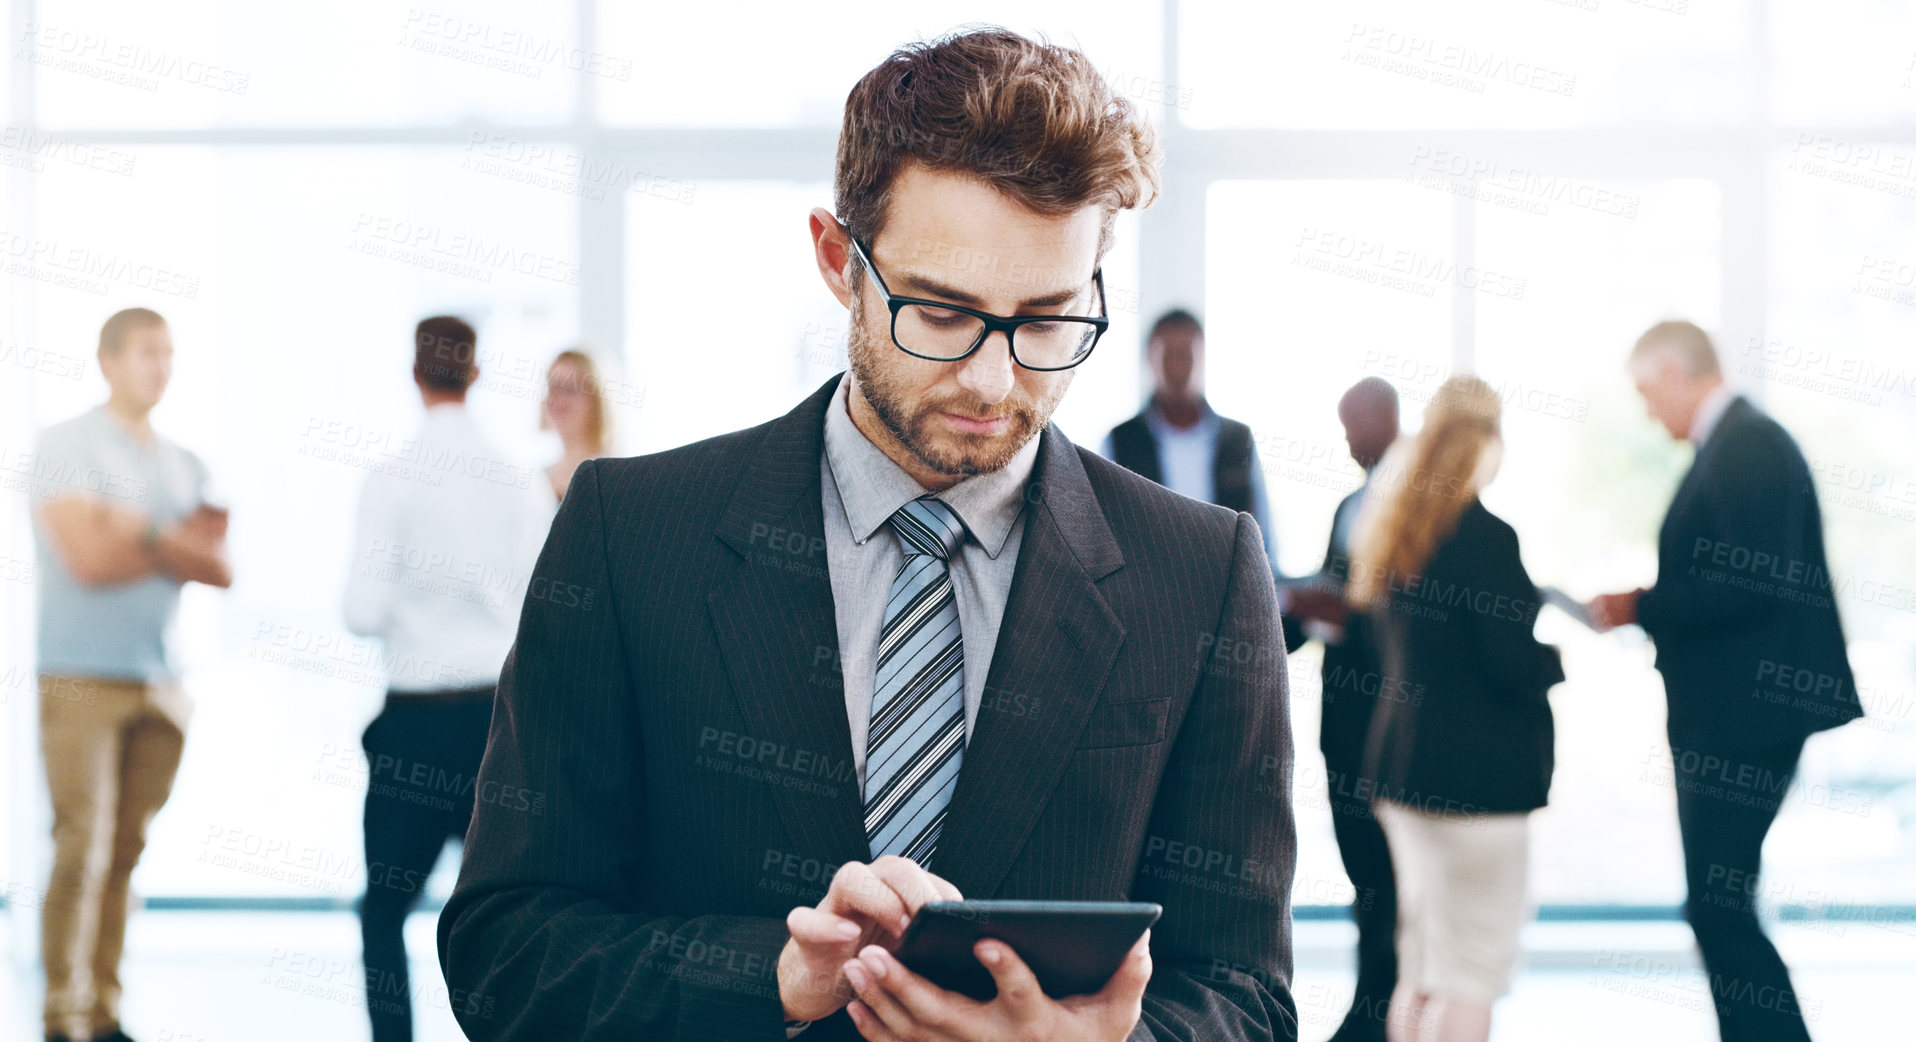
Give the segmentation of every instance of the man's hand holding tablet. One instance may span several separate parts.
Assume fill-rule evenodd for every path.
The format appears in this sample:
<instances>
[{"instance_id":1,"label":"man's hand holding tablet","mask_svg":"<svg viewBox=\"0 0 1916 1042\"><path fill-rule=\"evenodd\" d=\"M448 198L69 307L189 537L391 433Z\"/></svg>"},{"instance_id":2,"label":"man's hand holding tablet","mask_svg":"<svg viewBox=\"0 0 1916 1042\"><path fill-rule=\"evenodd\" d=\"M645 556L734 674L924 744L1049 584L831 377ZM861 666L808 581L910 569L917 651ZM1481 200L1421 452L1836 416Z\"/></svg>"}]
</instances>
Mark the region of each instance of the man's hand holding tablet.
<instances>
[{"instance_id":1,"label":"man's hand holding tablet","mask_svg":"<svg viewBox=\"0 0 1916 1042\"><path fill-rule=\"evenodd\" d=\"M1140 1018L1142 995L1151 975L1148 922L1156 918L1157 907L1086 903L1037 904L1021 909L1021 902L940 905L938 921L920 911L928 904L963 901L956 887L907 858L888 855L868 864L849 862L838 869L824 898L814 907L795 907L786 919L791 936L777 965L780 996L788 1022L820 1020L845 1006L863 1037L874 1042L916 1042L921 1039L982 1040L1040 1038L1063 1040L1125 1039ZM1031 967L1005 941L985 936L970 946L996 987L996 996L985 1002L939 986L903 965L895 955L916 917L925 929L917 959L949 960L953 921L1034 914L1023 926L1044 929L1047 915L1066 919L1054 925L1059 941L1102 964L1094 971L1101 977L1131 931L1143 931L1098 992L1050 998ZM1127 931L1107 913L1126 910L1134 920ZM1086 980L1084 959L1066 960L1078 980ZM1092 913L1083 922L1068 913ZM1136 919L1139 908L1149 908L1147 917ZM980 994L972 983L955 984Z\"/></svg>"},{"instance_id":2,"label":"man's hand holding tablet","mask_svg":"<svg viewBox=\"0 0 1916 1042\"><path fill-rule=\"evenodd\" d=\"M842 968L865 947L896 946L919 908L929 902L963 900L956 887L907 858L888 854L869 864L849 862L838 868L825 896L816 907L797 906L786 917L791 939L781 952L777 972L780 995L788 1021L811 1021L827 1017L846 1004L853 991Z\"/></svg>"},{"instance_id":3,"label":"man's hand holding tablet","mask_svg":"<svg viewBox=\"0 0 1916 1042\"><path fill-rule=\"evenodd\" d=\"M973 950L995 980L998 995L986 1003L940 988L905 967L883 946L869 945L843 967L858 996L847 1008L862 1036L871 1042L918 1042L924 1040L979 1042L1041 1038L1058 1042L1117 1042L1127 1037L1141 1017L1141 999L1152 972L1148 930L1139 938L1100 992L1054 1000L1046 996L1028 965L1004 942L992 939L977 940Z\"/></svg>"}]
</instances>

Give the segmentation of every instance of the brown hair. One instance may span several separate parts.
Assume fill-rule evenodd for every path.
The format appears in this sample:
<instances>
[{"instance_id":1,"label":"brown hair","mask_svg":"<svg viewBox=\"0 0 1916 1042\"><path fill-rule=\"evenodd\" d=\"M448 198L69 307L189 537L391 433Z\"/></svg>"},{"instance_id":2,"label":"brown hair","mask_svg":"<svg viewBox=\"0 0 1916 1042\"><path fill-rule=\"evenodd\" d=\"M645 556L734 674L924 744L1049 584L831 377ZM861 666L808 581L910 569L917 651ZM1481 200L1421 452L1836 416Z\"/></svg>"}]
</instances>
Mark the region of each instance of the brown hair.
<instances>
[{"instance_id":1,"label":"brown hair","mask_svg":"<svg viewBox=\"0 0 1916 1042\"><path fill-rule=\"evenodd\" d=\"M598 366L590 354L581 349L565 349L556 354L547 370L548 381L553 369L562 363L567 363L578 369L581 375L581 389L591 398L589 427L594 455L604 453L611 437L609 418L606 411Z\"/></svg>"},{"instance_id":2,"label":"brown hair","mask_svg":"<svg viewBox=\"0 0 1916 1042\"><path fill-rule=\"evenodd\" d=\"M1382 603L1390 580L1402 583L1416 576L1454 530L1458 519L1477 497L1476 472L1486 446L1499 436L1501 401L1492 387L1475 376L1457 375L1444 381L1426 408L1423 427L1415 437L1394 447L1379 465L1352 538L1347 598L1360 609Z\"/></svg>"},{"instance_id":3,"label":"brown hair","mask_svg":"<svg viewBox=\"0 0 1916 1042\"><path fill-rule=\"evenodd\" d=\"M884 228L891 185L908 163L971 175L1041 215L1062 216L1096 203L1106 208L1097 251L1101 259L1110 246L1117 211L1148 206L1158 195L1160 154L1155 133L1135 105L1113 91L1084 54L992 26L975 26L901 47L859 81L848 95L836 158L835 201L839 220L869 246Z\"/></svg>"},{"instance_id":4,"label":"brown hair","mask_svg":"<svg viewBox=\"0 0 1916 1042\"><path fill-rule=\"evenodd\" d=\"M124 346L128 335L137 329L165 325L164 317L149 309L136 307L122 310L111 315L101 327L97 352L101 356L117 355Z\"/></svg>"},{"instance_id":5,"label":"brown hair","mask_svg":"<svg viewBox=\"0 0 1916 1042\"><path fill-rule=\"evenodd\" d=\"M433 316L420 321L416 329L414 373L423 384L436 390L463 394L476 377L476 334L470 325L455 316Z\"/></svg>"}]
</instances>

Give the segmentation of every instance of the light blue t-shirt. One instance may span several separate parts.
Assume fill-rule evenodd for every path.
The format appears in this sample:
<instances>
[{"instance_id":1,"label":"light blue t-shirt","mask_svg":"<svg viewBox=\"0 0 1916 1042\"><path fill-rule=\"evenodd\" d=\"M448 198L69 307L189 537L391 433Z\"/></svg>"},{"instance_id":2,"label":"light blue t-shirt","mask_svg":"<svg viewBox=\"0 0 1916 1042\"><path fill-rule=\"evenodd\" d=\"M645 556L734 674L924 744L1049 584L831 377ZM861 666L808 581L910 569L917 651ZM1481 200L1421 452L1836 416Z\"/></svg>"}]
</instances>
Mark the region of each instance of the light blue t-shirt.
<instances>
[{"instance_id":1,"label":"light blue t-shirt","mask_svg":"<svg viewBox=\"0 0 1916 1042\"><path fill-rule=\"evenodd\" d=\"M180 674L173 642L181 583L159 572L132 583L89 588L77 582L56 554L43 527L37 507L58 495L79 491L147 514L164 527L189 515L201 504L208 473L196 454L156 434L150 442L140 443L103 405L44 431L35 451L32 496L39 596L38 670L43 673L79 675L157 683L176 681Z\"/></svg>"}]
</instances>

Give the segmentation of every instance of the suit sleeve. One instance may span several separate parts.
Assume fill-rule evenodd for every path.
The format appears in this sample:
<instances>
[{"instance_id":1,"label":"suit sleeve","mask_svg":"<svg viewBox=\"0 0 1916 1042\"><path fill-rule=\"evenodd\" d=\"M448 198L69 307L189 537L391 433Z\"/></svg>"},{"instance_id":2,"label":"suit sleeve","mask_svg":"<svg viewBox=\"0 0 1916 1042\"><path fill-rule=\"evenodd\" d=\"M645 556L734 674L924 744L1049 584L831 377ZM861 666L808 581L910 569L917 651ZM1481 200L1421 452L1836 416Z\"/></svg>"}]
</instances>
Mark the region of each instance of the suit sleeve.
<instances>
[{"instance_id":1,"label":"suit sleeve","mask_svg":"<svg viewBox=\"0 0 1916 1042\"><path fill-rule=\"evenodd\" d=\"M1161 902L1165 912L1152 934L1153 975L1143 999L1143 1014L1131 1040L1295 1040L1298 1028L1291 984L1290 896L1295 869L1296 841L1290 792L1293 763L1286 667L1274 589L1254 520L1239 514L1227 593L1204 658L1198 686L1181 725L1155 801L1145 854L1133 891L1136 900ZM1249 656L1234 652L1245 645L1254 650Z\"/></svg>"},{"instance_id":2,"label":"suit sleeve","mask_svg":"<svg viewBox=\"0 0 1916 1042\"><path fill-rule=\"evenodd\" d=\"M1508 690L1528 697L1566 679L1557 648L1537 641L1532 631L1542 601L1522 562L1518 538L1512 527L1494 520L1483 528L1483 552L1474 555L1478 572L1477 589L1471 591L1472 630L1477 639L1479 657L1486 670Z\"/></svg>"},{"instance_id":3,"label":"suit sleeve","mask_svg":"<svg viewBox=\"0 0 1916 1042\"><path fill-rule=\"evenodd\" d=\"M1807 568L1811 540L1820 538L1804 497L1814 497L1809 475L1791 447L1758 434L1727 444L1703 479L1701 508L1707 525L1680 534L1674 559L1660 561L1656 585L1638 598L1638 622L1655 641L1664 641L1743 626L1786 607L1791 601L1774 592L1779 589L1827 594L1828 575L1803 575L1791 582L1791 568Z\"/></svg>"},{"instance_id":4,"label":"suit sleeve","mask_svg":"<svg viewBox=\"0 0 1916 1042\"><path fill-rule=\"evenodd\" d=\"M646 863L643 741L609 572L596 464L582 463L539 557L499 684L459 880L438 922L438 948L456 1019L474 1042L636 1039L784 1039L775 967L788 933L781 919L743 916L675 916L643 905L630 881L643 877Z\"/></svg>"},{"instance_id":5,"label":"suit sleeve","mask_svg":"<svg viewBox=\"0 0 1916 1042\"><path fill-rule=\"evenodd\" d=\"M1342 595L1347 584L1349 565L1347 548L1340 545L1338 535L1344 524L1346 512L1354 512L1360 508L1363 494L1361 490L1347 495L1339 504L1333 514L1331 530L1326 539L1326 547L1320 568L1310 581L1331 585ZM1286 613L1281 620L1286 653L1295 653L1308 639L1300 620ZM1345 625L1346 634L1350 633L1352 627L1359 624L1359 614L1353 610Z\"/></svg>"}]
</instances>

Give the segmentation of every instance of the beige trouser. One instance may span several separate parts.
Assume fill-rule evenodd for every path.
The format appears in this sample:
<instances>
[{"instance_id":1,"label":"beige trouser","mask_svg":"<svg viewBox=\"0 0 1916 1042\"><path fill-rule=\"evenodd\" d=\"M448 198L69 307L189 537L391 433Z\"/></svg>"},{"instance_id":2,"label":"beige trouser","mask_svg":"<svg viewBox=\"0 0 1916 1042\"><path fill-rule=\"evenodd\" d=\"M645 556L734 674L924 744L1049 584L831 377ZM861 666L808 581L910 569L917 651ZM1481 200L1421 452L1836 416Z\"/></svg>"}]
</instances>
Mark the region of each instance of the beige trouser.
<instances>
[{"instance_id":1,"label":"beige trouser","mask_svg":"<svg viewBox=\"0 0 1916 1042\"><path fill-rule=\"evenodd\" d=\"M129 879L145 844L148 826L169 795L181 758L192 701L179 686L43 673L39 678L40 734L53 812L54 864L43 905L42 954L46 974L45 1032L81 1039L107 1034L117 1027L121 987L119 971L130 898Z\"/></svg>"}]
</instances>

